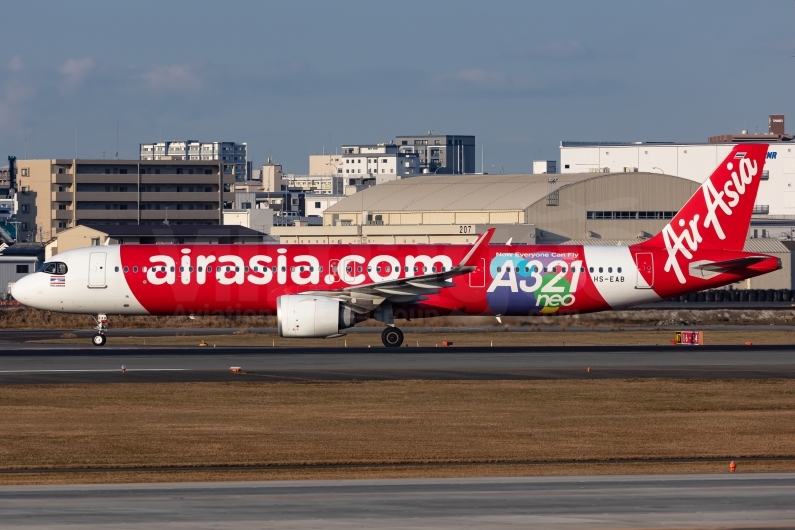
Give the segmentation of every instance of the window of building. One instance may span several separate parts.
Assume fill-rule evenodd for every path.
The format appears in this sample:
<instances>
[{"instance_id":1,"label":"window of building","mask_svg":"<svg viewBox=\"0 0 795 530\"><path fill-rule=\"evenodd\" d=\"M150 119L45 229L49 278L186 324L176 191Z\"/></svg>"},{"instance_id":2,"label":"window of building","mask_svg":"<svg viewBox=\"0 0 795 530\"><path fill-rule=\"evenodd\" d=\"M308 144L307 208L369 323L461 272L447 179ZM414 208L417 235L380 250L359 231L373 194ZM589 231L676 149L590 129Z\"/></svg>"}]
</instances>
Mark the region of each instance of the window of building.
<instances>
[{"instance_id":1,"label":"window of building","mask_svg":"<svg viewBox=\"0 0 795 530\"><path fill-rule=\"evenodd\" d=\"M28 226L29 226L27 222L22 222L21 225L21 229L24 230L28 230Z\"/></svg>"},{"instance_id":2,"label":"window of building","mask_svg":"<svg viewBox=\"0 0 795 530\"><path fill-rule=\"evenodd\" d=\"M127 174L128 172L129 171L125 168L123 168L119 170L119 173L122 174Z\"/></svg>"},{"instance_id":3,"label":"window of building","mask_svg":"<svg viewBox=\"0 0 795 530\"><path fill-rule=\"evenodd\" d=\"M98 238L91 238L91 246L99 246L100 244L100 238L96 237Z\"/></svg>"},{"instance_id":4,"label":"window of building","mask_svg":"<svg viewBox=\"0 0 795 530\"><path fill-rule=\"evenodd\" d=\"M27 274L29 271L29 265L25 264L20 264L16 265L16 273L21 274Z\"/></svg>"},{"instance_id":5,"label":"window of building","mask_svg":"<svg viewBox=\"0 0 795 530\"><path fill-rule=\"evenodd\" d=\"M20 205L22 213L25 213L29 212L29 205L27 204L22 204Z\"/></svg>"},{"instance_id":6,"label":"window of building","mask_svg":"<svg viewBox=\"0 0 795 530\"><path fill-rule=\"evenodd\" d=\"M58 209L61 210L66 210L67 208L65 204L58 204Z\"/></svg>"},{"instance_id":7,"label":"window of building","mask_svg":"<svg viewBox=\"0 0 795 530\"><path fill-rule=\"evenodd\" d=\"M23 168L19 171L21 172L21 176L25 177L29 176L28 169L29 168Z\"/></svg>"},{"instance_id":8,"label":"window of building","mask_svg":"<svg viewBox=\"0 0 795 530\"><path fill-rule=\"evenodd\" d=\"M321 202L315 202L315 208L321 208Z\"/></svg>"}]
</instances>

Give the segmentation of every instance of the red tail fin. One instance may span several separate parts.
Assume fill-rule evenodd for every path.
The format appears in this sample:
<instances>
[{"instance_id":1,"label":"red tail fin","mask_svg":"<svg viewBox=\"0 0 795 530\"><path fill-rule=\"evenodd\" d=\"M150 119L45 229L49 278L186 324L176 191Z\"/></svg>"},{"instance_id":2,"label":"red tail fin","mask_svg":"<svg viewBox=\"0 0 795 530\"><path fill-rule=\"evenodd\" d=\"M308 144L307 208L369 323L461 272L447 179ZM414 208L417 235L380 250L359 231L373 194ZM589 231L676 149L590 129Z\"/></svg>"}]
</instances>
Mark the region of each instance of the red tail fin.
<instances>
[{"instance_id":1,"label":"red tail fin","mask_svg":"<svg viewBox=\"0 0 795 530\"><path fill-rule=\"evenodd\" d=\"M768 144L741 144L735 146L731 152L663 230L650 240L641 244L681 251L689 259L688 254L702 248L742 251L746 238L768 148Z\"/></svg>"}]
</instances>

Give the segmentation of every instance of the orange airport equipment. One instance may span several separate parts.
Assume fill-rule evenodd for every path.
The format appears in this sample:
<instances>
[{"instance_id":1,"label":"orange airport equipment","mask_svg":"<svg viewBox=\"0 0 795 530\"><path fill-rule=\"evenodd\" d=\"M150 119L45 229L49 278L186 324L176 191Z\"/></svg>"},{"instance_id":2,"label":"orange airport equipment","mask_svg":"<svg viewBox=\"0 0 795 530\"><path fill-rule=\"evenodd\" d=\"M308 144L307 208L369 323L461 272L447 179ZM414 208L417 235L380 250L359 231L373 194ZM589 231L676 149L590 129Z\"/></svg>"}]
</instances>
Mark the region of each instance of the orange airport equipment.
<instances>
[{"instance_id":1,"label":"orange airport equipment","mask_svg":"<svg viewBox=\"0 0 795 530\"><path fill-rule=\"evenodd\" d=\"M200 343L199 344L200 347L204 347L208 346L208 345L206 341L202 339Z\"/></svg>"},{"instance_id":2,"label":"orange airport equipment","mask_svg":"<svg viewBox=\"0 0 795 530\"><path fill-rule=\"evenodd\" d=\"M703 331L677 331L674 339L670 341L674 344L691 345L704 345L704 335Z\"/></svg>"},{"instance_id":3,"label":"orange airport equipment","mask_svg":"<svg viewBox=\"0 0 795 530\"><path fill-rule=\"evenodd\" d=\"M242 368L240 367L230 367L230 371L235 374L243 373L242 372Z\"/></svg>"},{"instance_id":4,"label":"orange airport equipment","mask_svg":"<svg viewBox=\"0 0 795 530\"><path fill-rule=\"evenodd\" d=\"M452 346L454 342L445 340L443 342L442 340L442 345L446 347L448 346Z\"/></svg>"},{"instance_id":5,"label":"orange airport equipment","mask_svg":"<svg viewBox=\"0 0 795 530\"><path fill-rule=\"evenodd\" d=\"M729 464L730 472L734 473L736 470L737 464L733 461Z\"/></svg>"}]
</instances>

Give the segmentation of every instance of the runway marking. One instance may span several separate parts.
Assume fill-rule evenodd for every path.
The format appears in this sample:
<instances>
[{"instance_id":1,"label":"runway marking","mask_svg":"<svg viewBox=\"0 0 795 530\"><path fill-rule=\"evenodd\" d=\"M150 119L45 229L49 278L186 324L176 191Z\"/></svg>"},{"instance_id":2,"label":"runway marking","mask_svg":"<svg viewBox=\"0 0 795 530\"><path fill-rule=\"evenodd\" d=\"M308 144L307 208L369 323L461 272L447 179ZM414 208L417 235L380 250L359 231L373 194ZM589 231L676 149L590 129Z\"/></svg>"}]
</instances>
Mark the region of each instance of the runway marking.
<instances>
[{"instance_id":1,"label":"runway marking","mask_svg":"<svg viewBox=\"0 0 795 530\"><path fill-rule=\"evenodd\" d=\"M0 370L0 373L75 373L98 372L122 372L121 368L117 368L115 369L56 369L34 370ZM133 369L127 368L126 372L152 372L185 371L190 371L190 369L181 369L177 368L169 369Z\"/></svg>"}]
</instances>

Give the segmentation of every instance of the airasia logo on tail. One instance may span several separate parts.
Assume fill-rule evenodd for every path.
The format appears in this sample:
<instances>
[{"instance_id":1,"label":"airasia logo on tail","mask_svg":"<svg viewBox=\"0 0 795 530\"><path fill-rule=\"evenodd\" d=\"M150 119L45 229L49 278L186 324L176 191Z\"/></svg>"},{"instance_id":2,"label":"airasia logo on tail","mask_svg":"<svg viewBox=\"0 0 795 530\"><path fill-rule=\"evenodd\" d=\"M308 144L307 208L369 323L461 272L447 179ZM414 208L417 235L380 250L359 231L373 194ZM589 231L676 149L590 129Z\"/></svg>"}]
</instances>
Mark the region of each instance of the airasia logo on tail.
<instances>
[{"instance_id":1,"label":"airasia logo on tail","mask_svg":"<svg viewBox=\"0 0 795 530\"><path fill-rule=\"evenodd\" d=\"M759 184L759 176L767 153L768 145L745 145L736 147L669 224L662 229L661 236L668 256L663 271L668 272L673 270L680 284L685 284L687 280L682 270L680 256L689 261L694 260L694 254L702 244L713 249L742 250Z\"/></svg>"}]
</instances>

